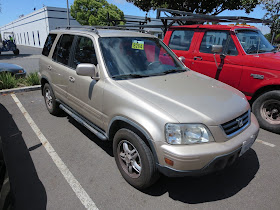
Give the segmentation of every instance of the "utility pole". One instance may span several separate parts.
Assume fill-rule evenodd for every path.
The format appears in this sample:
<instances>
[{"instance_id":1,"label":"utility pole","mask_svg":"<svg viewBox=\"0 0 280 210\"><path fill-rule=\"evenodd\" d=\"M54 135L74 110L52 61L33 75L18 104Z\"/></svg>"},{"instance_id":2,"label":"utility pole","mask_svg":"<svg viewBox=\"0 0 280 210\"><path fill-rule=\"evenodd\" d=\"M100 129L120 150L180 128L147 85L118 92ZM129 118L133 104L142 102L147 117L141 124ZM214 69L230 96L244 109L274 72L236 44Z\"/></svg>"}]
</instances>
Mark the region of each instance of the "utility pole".
<instances>
[{"instance_id":1,"label":"utility pole","mask_svg":"<svg viewBox=\"0 0 280 210\"><path fill-rule=\"evenodd\" d=\"M70 26L70 22L69 13L69 5L68 0L67 1L67 22L68 26Z\"/></svg>"}]
</instances>

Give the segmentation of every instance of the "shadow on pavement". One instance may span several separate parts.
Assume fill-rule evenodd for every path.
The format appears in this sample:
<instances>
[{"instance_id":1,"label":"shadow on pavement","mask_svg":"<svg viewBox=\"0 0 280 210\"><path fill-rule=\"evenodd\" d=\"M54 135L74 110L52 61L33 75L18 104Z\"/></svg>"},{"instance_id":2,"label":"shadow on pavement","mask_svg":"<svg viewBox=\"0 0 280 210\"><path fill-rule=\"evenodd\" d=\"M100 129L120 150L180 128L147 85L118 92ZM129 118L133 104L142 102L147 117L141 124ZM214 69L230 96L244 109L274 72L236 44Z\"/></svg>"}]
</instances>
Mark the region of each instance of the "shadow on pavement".
<instances>
[{"instance_id":1,"label":"shadow on pavement","mask_svg":"<svg viewBox=\"0 0 280 210\"><path fill-rule=\"evenodd\" d=\"M113 153L112 147L112 143L108 141L103 141L101 140L97 137L91 132L68 115L67 116L67 117L70 123L72 124L78 129L93 142L101 148L109 155L112 157L114 156Z\"/></svg>"},{"instance_id":2,"label":"shadow on pavement","mask_svg":"<svg viewBox=\"0 0 280 210\"><path fill-rule=\"evenodd\" d=\"M0 134L2 146L3 154L7 170L9 175L10 189L10 194L5 201L6 202L12 203L13 209L41 209L46 209L47 201L47 196L46 191L42 183L39 178L37 173L33 162L21 133L13 119L12 115L8 111L1 103L0 105Z\"/></svg>"},{"instance_id":3,"label":"shadow on pavement","mask_svg":"<svg viewBox=\"0 0 280 210\"><path fill-rule=\"evenodd\" d=\"M221 172L199 177L170 178L163 176L160 179L155 185L148 189L142 192L154 196L159 196L168 193L170 198L180 201L184 203L193 204L215 201L225 199L230 197L236 194L240 191L245 187L254 179L255 175L259 169L259 162L256 153L253 149L249 149L235 164Z\"/></svg>"},{"instance_id":4,"label":"shadow on pavement","mask_svg":"<svg viewBox=\"0 0 280 210\"><path fill-rule=\"evenodd\" d=\"M11 54L1 54L0 57L1 59L5 60L19 58L23 58L32 56L34 54L24 54L14 55L12 51Z\"/></svg>"}]
</instances>

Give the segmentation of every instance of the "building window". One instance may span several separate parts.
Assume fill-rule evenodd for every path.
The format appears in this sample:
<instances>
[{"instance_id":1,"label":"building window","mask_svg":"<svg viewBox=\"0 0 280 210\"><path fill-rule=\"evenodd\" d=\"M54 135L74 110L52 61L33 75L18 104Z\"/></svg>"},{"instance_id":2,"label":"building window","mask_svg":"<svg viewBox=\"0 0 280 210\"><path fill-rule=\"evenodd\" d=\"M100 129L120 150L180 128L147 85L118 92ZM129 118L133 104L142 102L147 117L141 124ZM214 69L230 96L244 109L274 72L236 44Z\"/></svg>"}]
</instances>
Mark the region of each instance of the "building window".
<instances>
[{"instance_id":1,"label":"building window","mask_svg":"<svg viewBox=\"0 0 280 210\"><path fill-rule=\"evenodd\" d=\"M22 45L22 37L20 32L20 39Z\"/></svg>"},{"instance_id":2,"label":"building window","mask_svg":"<svg viewBox=\"0 0 280 210\"><path fill-rule=\"evenodd\" d=\"M33 36L33 37L34 47L35 45L35 41L34 32L32 32Z\"/></svg>"},{"instance_id":3,"label":"building window","mask_svg":"<svg viewBox=\"0 0 280 210\"><path fill-rule=\"evenodd\" d=\"M26 38L25 33L24 31L24 36L25 44L26 46Z\"/></svg>"},{"instance_id":4,"label":"building window","mask_svg":"<svg viewBox=\"0 0 280 210\"><path fill-rule=\"evenodd\" d=\"M39 47L40 45L40 38L39 31L37 31L38 37Z\"/></svg>"},{"instance_id":5,"label":"building window","mask_svg":"<svg viewBox=\"0 0 280 210\"><path fill-rule=\"evenodd\" d=\"M28 31L27 33L28 45L30 45L29 35Z\"/></svg>"}]
</instances>

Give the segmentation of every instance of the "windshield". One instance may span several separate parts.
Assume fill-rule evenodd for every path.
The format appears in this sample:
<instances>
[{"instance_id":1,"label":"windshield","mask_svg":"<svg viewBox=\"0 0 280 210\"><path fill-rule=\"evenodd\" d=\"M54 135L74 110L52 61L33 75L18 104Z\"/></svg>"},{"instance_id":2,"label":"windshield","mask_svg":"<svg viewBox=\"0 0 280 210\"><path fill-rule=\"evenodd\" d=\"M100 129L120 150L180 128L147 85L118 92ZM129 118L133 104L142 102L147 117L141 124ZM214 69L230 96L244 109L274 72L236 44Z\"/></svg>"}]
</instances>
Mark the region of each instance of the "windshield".
<instances>
[{"instance_id":1,"label":"windshield","mask_svg":"<svg viewBox=\"0 0 280 210\"><path fill-rule=\"evenodd\" d=\"M160 40L156 38L134 37L104 37L99 39L100 44L104 59L108 70L111 77L115 79L121 79L136 78L162 75L170 73L176 73L186 71L186 68L164 44Z\"/></svg>"},{"instance_id":2,"label":"windshield","mask_svg":"<svg viewBox=\"0 0 280 210\"><path fill-rule=\"evenodd\" d=\"M243 48L247 54L254 54L259 53L270 52L274 51L274 48L269 42L263 35L260 31L246 30L237 30L236 34Z\"/></svg>"}]
</instances>

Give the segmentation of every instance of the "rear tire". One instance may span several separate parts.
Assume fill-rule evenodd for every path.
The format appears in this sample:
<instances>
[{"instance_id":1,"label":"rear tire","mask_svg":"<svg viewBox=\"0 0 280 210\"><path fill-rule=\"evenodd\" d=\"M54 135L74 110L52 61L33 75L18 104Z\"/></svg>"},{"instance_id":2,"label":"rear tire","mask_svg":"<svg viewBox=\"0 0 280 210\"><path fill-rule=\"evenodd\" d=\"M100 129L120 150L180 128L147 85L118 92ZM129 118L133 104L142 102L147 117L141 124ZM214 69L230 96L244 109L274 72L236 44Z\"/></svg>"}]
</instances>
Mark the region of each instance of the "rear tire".
<instances>
[{"instance_id":1,"label":"rear tire","mask_svg":"<svg viewBox=\"0 0 280 210\"><path fill-rule=\"evenodd\" d=\"M157 171L156 166L152 152L142 139L136 134L130 130L124 128L121 129L115 134L113 142L113 150L116 163L119 170L122 175L127 182L136 188L140 189L144 189L150 186L157 181L159 175Z\"/></svg>"},{"instance_id":2,"label":"rear tire","mask_svg":"<svg viewBox=\"0 0 280 210\"><path fill-rule=\"evenodd\" d=\"M43 91L43 93L45 101L46 106L50 114L54 115L58 115L61 111L61 108L60 110L59 105L55 98L54 94L49 84L47 82L44 86Z\"/></svg>"},{"instance_id":3,"label":"rear tire","mask_svg":"<svg viewBox=\"0 0 280 210\"><path fill-rule=\"evenodd\" d=\"M260 96L254 101L252 106L252 110L258 120L260 127L266 130L276 133L280 133L280 90L273 90L275 91L270 91L265 93Z\"/></svg>"}]
</instances>

